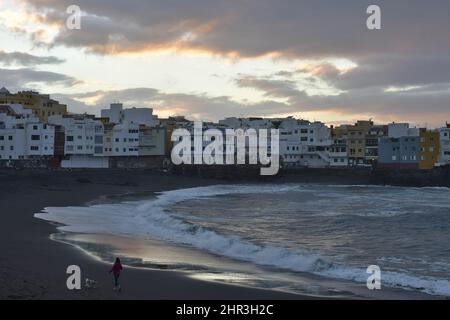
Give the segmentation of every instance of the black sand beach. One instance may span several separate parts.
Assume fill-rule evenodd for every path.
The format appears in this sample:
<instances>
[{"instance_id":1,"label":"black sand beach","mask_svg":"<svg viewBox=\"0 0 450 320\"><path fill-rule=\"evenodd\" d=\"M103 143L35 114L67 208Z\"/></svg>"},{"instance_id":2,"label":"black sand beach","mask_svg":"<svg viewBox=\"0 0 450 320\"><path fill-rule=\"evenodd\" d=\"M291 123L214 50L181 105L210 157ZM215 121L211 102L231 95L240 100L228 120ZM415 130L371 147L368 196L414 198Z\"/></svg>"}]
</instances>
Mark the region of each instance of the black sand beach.
<instances>
[{"instance_id":1,"label":"black sand beach","mask_svg":"<svg viewBox=\"0 0 450 320\"><path fill-rule=\"evenodd\" d=\"M44 221L34 218L33 214L49 206L78 206L105 196L111 196L130 193L154 192L180 188L218 184L217 180L178 176L144 171L104 171L100 170L78 171L23 171L1 170L0 175L0 216L0 299L308 299L304 296L287 294L280 292L254 289L190 279L180 273L171 271L156 271L144 269L126 268L122 278L126 285L126 289L122 294L112 291L110 278L108 274L110 266L84 253L73 246L50 240L49 235L56 232L56 227ZM100 283L99 288L70 291L66 288L66 267L74 264L80 266L82 271L82 278L98 279Z\"/></svg>"}]
</instances>

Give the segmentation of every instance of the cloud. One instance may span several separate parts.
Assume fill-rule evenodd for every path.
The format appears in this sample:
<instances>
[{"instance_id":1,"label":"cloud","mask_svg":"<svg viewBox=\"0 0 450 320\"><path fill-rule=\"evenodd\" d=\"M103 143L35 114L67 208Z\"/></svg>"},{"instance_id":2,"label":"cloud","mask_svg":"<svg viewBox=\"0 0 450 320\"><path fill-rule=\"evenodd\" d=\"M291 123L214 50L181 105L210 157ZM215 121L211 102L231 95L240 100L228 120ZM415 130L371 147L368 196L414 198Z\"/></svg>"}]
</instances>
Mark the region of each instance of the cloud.
<instances>
[{"instance_id":1,"label":"cloud","mask_svg":"<svg viewBox=\"0 0 450 320\"><path fill-rule=\"evenodd\" d=\"M60 64L66 61L65 60L52 56L38 56L26 53L20 52L14 51L16 52L6 52L0 49L0 62L7 66L11 65L30 66L34 66L46 64Z\"/></svg>"},{"instance_id":2,"label":"cloud","mask_svg":"<svg viewBox=\"0 0 450 320\"><path fill-rule=\"evenodd\" d=\"M68 87L81 83L77 79L63 74L52 72L44 71L40 71L28 68L12 69L4 69L0 68L0 72L1 86L5 86L11 91L16 91L21 90L27 87L32 86L39 83L46 84L60 85Z\"/></svg>"},{"instance_id":3,"label":"cloud","mask_svg":"<svg viewBox=\"0 0 450 320\"><path fill-rule=\"evenodd\" d=\"M365 59L356 60L357 66L343 73L330 63L322 63L312 64L297 71L321 79L342 90L349 90L369 88L405 87L416 86L425 86L441 84L447 84L450 88L450 56L396 56L382 55Z\"/></svg>"},{"instance_id":4,"label":"cloud","mask_svg":"<svg viewBox=\"0 0 450 320\"><path fill-rule=\"evenodd\" d=\"M323 0L306 1L242 0L238 1L180 0L163 1L133 0L128 1L112 0L107 4L102 0L77 0L78 4L85 14L82 20L82 30L69 30L64 27L67 6L73 4L73 0L22 0L43 15L42 22L53 25L61 25L53 44L85 48L89 51L105 54L112 53L148 51L169 49L174 50L194 50L234 57L255 57L269 54L286 57L368 57L380 54L449 54L450 48L447 33L450 28L449 10L450 3L444 0L424 1L415 0L379 1L345 1ZM372 31L366 29L366 9L371 4L378 4L382 9L382 30Z\"/></svg>"},{"instance_id":5,"label":"cloud","mask_svg":"<svg viewBox=\"0 0 450 320\"><path fill-rule=\"evenodd\" d=\"M154 108L157 114L174 115L185 115L192 119L209 120L217 120L222 118L240 115L245 116L269 116L281 113L289 112L291 109L289 105L269 100L260 103L248 104L240 103L227 96L217 97L211 97L205 94L165 93L153 88L134 88L130 89L106 91L97 91L67 95L61 94L53 95L68 105L71 112L87 112L99 114L100 109L107 108L112 101L119 101L124 103L126 107L148 107Z\"/></svg>"},{"instance_id":6,"label":"cloud","mask_svg":"<svg viewBox=\"0 0 450 320\"><path fill-rule=\"evenodd\" d=\"M284 115L293 115L306 118L301 114L311 114L315 112L331 112L342 116L348 119L353 119L353 115L357 114L366 118L371 118L378 122L403 121L409 121L414 124L438 127L443 125L448 115L448 101L450 101L450 91L437 96L431 93L417 92L400 93L376 92L371 89L361 90L351 94L345 93L334 96L317 95L312 97L300 90L285 90L284 86L281 81L259 83L256 78L250 82L244 82L247 86L254 85L260 90L266 90L270 92L284 92L286 101L282 102L272 99L269 92L265 101L258 103L245 103L234 101L230 96L212 97L205 94L181 94L165 93L153 88L135 88L122 90L104 91L97 91L68 95L52 95L68 105L70 111L81 113L85 112L99 114L100 109L107 108L111 102L118 101L124 103L125 107L146 107L153 108L156 114L164 116L173 115L186 115L189 119L210 120L215 121L226 117L237 116L257 116L270 117ZM286 87L290 88L290 84L286 83ZM277 98L281 95L277 93Z\"/></svg>"},{"instance_id":7,"label":"cloud","mask_svg":"<svg viewBox=\"0 0 450 320\"><path fill-rule=\"evenodd\" d=\"M80 30L65 29L66 8L74 2L70 0L17 0L27 4L42 28L27 35L37 44L78 48L89 53L108 55L162 51L195 52L236 59L266 56L291 61L303 61L307 59L310 63L291 70L282 70L265 76L248 74L240 76L234 83L239 87L256 89L264 97L260 103L246 104L238 102L232 97L212 97L207 94L168 94L156 89L141 88L113 91L96 91L74 96L66 96L81 108L101 108L116 100L120 100L136 106L153 106L157 110L213 119L235 115L269 115L331 110L348 114L366 114L382 120L426 121L435 125L449 117L450 97L450 43L448 33L450 29L450 2L446 0L423 1L419 0L349 0L345 1L325 0L287 0L283 1L267 0L170 0L166 1L134 0L110 0L107 4L102 0L77 0L84 13ZM382 30L372 31L366 29L366 8L371 4L378 4L382 10ZM53 38L39 34L46 25L58 29ZM355 67L345 69L336 62L337 58L353 62Z\"/></svg>"},{"instance_id":8,"label":"cloud","mask_svg":"<svg viewBox=\"0 0 450 320\"><path fill-rule=\"evenodd\" d=\"M276 80L271 80L269 76L261 78L245 76L235 81L240 86L250 88L260 91L267 99L284 99L285 103L290 111L298 113L316 111L331 111L349 115L354 114L364 114L379 121L410 121L416 123L427 123L433 126L440 126L450 118L450 86L447 82L416 87L412 87L407 90L385 90L385 83L380 80L362 84L357 82L362 80L357 76L355 80L349 75L349 80L342 85L339 78L338 72L311 72L314 76L319 75L320 80L333 80L335 84L345 87L347 90L334 95L316 94L308 94L300 87L296 87L292 79L294 73L279 72ZM409 78L405 77L399 84L403 85L410 84ZM437 76L435 81L447 81L445 77L443 78ZM320 68L306 68L310 70L323 70ZM280 79L278 75L285 75L285 80ZM297 72L305 72L304 68Z\"/></svg>"}]
</instances>

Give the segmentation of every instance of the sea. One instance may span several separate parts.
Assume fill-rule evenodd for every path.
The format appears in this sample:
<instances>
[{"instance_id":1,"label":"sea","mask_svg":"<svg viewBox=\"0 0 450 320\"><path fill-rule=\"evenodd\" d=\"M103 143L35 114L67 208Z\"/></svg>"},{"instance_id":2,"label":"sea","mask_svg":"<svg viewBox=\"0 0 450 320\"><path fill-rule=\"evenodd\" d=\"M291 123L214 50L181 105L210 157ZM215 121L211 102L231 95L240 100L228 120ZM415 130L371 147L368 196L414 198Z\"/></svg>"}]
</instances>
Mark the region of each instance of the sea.
<instances>
[{"instance_id":1,"label":"sea","mask_svg":"<svg viewBox=\"0 0 450 320\"><path fill-rule=\"evenodd\" d=\"M135 267L179 271L191 278L321 297L390 299L402 298L450 298L450 189L435 187L408 187L359 185L290 184L231 184L183 189L103 201L79 207L49 207L34 216L57 224L59 232L51 236L55 240L70 243L102 260L111 261L119 255L125 263ZM379 266L381 290L371 290L367 287L369 266Z\"/></svg>"}]
</instances>

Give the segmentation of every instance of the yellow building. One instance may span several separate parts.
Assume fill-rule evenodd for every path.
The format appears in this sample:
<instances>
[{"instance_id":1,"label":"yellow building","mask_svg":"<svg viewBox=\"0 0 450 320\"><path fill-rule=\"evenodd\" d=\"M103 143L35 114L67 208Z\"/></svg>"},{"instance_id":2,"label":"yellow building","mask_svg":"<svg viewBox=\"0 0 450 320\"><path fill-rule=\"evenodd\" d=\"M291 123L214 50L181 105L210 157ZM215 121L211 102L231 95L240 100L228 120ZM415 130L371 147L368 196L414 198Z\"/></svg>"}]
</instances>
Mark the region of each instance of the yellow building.
<instances>
[{"instance_id":1,"label":"yellow building","mask_svg":"<svg viewBox=\"0 0 450 320\"><path fill-rule=\"evenodd\" d=\"M174 116L165 119L163 118L159 119L159 120L161 124L165 129L165 135L166 133L165 142L165 147L166 155L170 155L171 151L173 147L173 143L171 140L172 134L175 129L182 127L182 124L185 124L189 122L189 120L185 119L184 116Z\"/></svg>"},{"instance_id":2,"label":"yellow building","mask_svg":"<svg viewBox=\"0 0 450 320\"><path fill-rule=\"evenodd\" d=\"M440 135L438 131L434 131L428 130L422 127L420 130L419 156L419 169L432 169L435 165L435 164L439 162L440 148Z\"/></svg>"},{"instance_id":3,"label":"yellow building","mask_svg":"<svg viewBox=\"0 0 450 320\"><path fill-rule=\"evenodd\" d=\"M357 121L356 124L346 126L347 130L347 149L349 164L351 166L355 166L364 163L365 157L366 141L366 137L370 129L373 125L373 121Z\"/></svg>"},{"instance_id":4,"label":"yellow building","mask_svg":"<svg viewBox=\"0 0 450 320\"><path fill-rule=\"evenodd\" d=\"M67 115L67 106L58 102L58 101L51 99L49 95L41 94L37 92L31 91L21 91L17 93L13 94L4 88L0 89L0 104L22 104L25 108L32 109L35 115L39 117L43 122L47 122L49 116L56 115Z\"/></svg>"}]
</instances>

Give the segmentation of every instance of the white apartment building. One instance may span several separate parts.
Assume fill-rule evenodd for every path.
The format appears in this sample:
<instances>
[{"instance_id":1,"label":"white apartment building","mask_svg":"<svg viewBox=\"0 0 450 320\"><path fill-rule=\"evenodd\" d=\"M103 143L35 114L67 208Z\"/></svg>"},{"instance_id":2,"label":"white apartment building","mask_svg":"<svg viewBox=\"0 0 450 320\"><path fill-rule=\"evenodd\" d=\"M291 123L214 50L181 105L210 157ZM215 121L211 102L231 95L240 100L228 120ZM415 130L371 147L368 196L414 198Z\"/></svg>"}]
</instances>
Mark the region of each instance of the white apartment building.
<instances>
[{"instance_id":1,"label":"white apartment building","mask_svg":"<svg viewBox=\"0 0 450 320\"><path fill-rule=\"evenodd\" d=\"M440 150L441 150L439 163L441 164L439 165L450 165L450 124L447 124L446 127L441 128L439 129L440 135Z\"/></svg>"},{"instance_id":2,"label":"white apartment building","mask_svg":"<svg viewBox=\"0 0 450 320\"><path fill-rule=\"evenodd\" d=\"M292 117L286 118L226 118L218 123L234 129L240 128L269 129L274 129L278 128L280 131L280 159L285 166L326 167L330 165L329 150L332 143L330 129L324 124L320 122L311 122L304 120L299 120Z\"/></svg>"},{"instance_id":3,"label":"white apartment building","mask_svg":"<svg viewBox=\"0 0 450 320\"><path fill-rule=\"evenodd\" d=\"M329 151L332 143L330 129L324 124L320 122L311 122L303 120L297 120L292 118L282 119L280 126L280 156L285 166L325 167L330 165Z\"/></svg>"},{"instance_id":4,"label":"white apartment building","mask_svg":"<svg viewBox=\"0 0 450 320\"><path fill-rule=\"evenodd\" d=\"M48 121L52 124L62 126L64 129L65 139L64 152L66 159L62 161L61 167L80 168L103 168L108 167L108 158L104 157L103 148L103 139L104 131L102 122L93 117L82 115L76 115L64 116L59 115L49 117Z\"/></svg>"},{"instance_id":5,"label":"white apartment building","mask_svg":"<svg viewBox=\"0 0 450 320\"><path fill-rule=\"evenodd\" d=\"M125 122L115 125L112 130L111 141L112 150L111 153L112 156L139 156L139 124L125 121Z\"/></svg>"},{"instance_id":6,"label":"white apartment building","mask_svg":"<svg viewBox=\"0 0 450 320\"><path fill-rule=\"evenodd\" d=\"M54 156L54 146L55 130L54 126L41 123L38 118L34 115L30 109L26 109L21 105L0 105L0 160L7 160L38 159L44 157L48 158Z\"/></svg>"},{"instance_id":7,"label":"white apartment building","mask_svg":"<svg viewBox=\"0 0 450 320\"><path fill-rule=\"evenodd\" d=\"M159 125L159 121L155 115L153 115L153 108L130 108L124 109L123 104L119 103L112 103L109 109L105 109L101 110L101 118L108 118L110 123L119 124L126 122L149 126L150 127L155 127Z\"/></svg>"},{"instance_id":8,"label":"white apartment building","mask_svg":"<svg viewBox=\"0 0 450 320\"><path fill-rule=\"evenodd\" d=\"M49 117L49 124L64 126L65 138L65 155L103 156L103 126L102 122L91 117L86 117L82 115L64 116L59 115Z\"/></svg>"},{"instance_id":9,"label":"white apartment building","mask_svg":"<svg viewBox=\"0 0 450 320\"><path fill-rule=\"evenodd\" d=\"M332 127L331 129L332 135L331 140L332 138L332 144L329 149L330 167L347 167L349 164L347 142L348 137L347 136L347 131L345 127Z\"/></svg>"}]
</instances>

